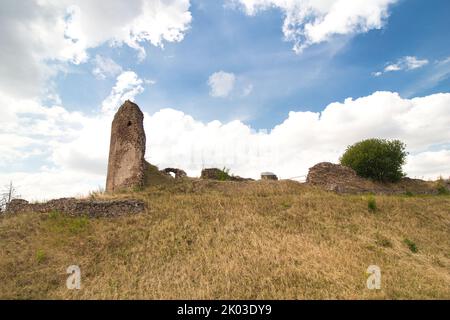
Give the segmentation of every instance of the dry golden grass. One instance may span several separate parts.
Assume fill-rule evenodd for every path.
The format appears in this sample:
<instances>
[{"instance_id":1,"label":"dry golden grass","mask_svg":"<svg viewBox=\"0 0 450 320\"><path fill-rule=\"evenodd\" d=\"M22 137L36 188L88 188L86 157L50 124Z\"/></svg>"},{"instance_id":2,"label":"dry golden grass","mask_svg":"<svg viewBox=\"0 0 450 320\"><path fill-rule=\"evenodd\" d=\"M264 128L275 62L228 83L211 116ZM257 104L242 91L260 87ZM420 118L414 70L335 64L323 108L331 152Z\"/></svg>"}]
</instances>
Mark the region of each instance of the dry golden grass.
<instances>
[{"instance_id":1,"label":"dry golden grass","mask_svg":"<svg viewBox=\"0 0 450 320\"><path fill-rule=\"evenodd\" d=\"M236 299L450 299L450 196L407 197L403 196L375 196L376 210L368 210L368 196L339 195L322 191L292 181L264 182L217 182L188 180L171 185L153 186L141 192L114 196L142 198L149 204L147 212L134 216L106 219L70 218L57 213L20 215L0 218L0 298L21 299ZM66 290L66 267L74 264L80 266L82 274L82 290ZM380 266L382 274L381 290L366 289L367 267L373 264ZM404 240L415 243L418 251L414 254Z\"/></svg>"}]
</instances>

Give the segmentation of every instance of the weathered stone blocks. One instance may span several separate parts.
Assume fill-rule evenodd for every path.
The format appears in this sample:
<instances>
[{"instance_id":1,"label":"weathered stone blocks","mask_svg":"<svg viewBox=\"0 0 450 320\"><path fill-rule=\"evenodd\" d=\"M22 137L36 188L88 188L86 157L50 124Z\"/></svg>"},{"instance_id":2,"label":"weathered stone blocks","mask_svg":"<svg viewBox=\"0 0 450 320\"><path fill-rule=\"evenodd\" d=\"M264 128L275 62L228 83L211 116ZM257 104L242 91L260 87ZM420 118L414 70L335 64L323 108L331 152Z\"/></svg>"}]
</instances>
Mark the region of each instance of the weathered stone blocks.
<instances>
[{"instance_id":1,"label":"weathered stone blocks","mask_svg":"<svg viewBox=\"0 0 450 320\"><path fill-rule=\"evenodd\" d=\"M127 100L118 110L112 123L110 147L106 188L106 192L113 192L123 190L129 190L135 188L139 188L144 185L146 164L144 159L146 142L146 138L143 123L144 116L137 104Z\"/></svg>"},{"instance_id":2,"label":"weathered stone blocks","mask_svg":"<svg viewBox=\"0 0 450 320\"><path fill-rule=\"evenodd\" d=\"M47 213L56 211L73 216L104 217L115 217L124 215L142 213L145 209L145 202L138 200L113 200L105 201L81 199L69 198L61 198L42 203L30 203L25 200L19 199L12 200L6 209L6 214L33 213Z\"/></svg>"}]
</instances>

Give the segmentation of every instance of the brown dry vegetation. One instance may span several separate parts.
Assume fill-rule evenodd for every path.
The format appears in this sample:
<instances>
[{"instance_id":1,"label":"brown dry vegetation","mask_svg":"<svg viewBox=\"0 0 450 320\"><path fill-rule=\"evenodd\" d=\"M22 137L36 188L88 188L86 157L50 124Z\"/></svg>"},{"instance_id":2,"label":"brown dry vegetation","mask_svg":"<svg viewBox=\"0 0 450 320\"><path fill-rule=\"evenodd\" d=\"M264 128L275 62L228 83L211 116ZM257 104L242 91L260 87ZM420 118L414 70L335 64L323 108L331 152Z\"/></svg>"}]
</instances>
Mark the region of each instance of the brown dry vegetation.
<instances>
[{"instance_id":1,"label":"brown dry vegetation","mask_svg":"<svg viewBox=\"0 0 450 320\"><path fill-rule=\"evenodd\" d=\"M171 185L150 187L144 191L114 196L146 199L148 212L133 216L105 219L71 218L58 213L17 215L0 219L0 298L125 299L306 299L410 299L415 298L450 299L450 196L375 196L376 210L368 210L369 196L339 195L290 181L220 182L187 180ZM79 291L66 289L66 267L79 264L82 274L82 287ZM366 289L367 267L373 264L380 266L382 274L382 290ZM418 248L416 254L411 251L411 242ZM103 198L108 196L92 195Z\"/></svg>"}]
</instances>

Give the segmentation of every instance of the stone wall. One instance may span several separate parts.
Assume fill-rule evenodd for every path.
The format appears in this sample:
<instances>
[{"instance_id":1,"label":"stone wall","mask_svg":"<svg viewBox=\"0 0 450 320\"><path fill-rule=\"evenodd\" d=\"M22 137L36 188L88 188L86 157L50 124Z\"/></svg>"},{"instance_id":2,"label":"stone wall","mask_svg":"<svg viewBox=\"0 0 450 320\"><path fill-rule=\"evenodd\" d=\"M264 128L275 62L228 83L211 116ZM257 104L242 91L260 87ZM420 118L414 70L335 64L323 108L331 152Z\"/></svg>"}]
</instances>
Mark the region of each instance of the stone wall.
<instances>
[{"instance_id":1,"label":"stone wall","mask_svg":"<svg viewBox=\"0 0 450 320\"><path fill-rule=\"evenodd\" d=\"M247 181L253 181L253 179L249 178L244 178L239 176L231 175L224 171L220 169L216 168L206 168L201 171L201 175L200 178L203 179L211 180L228 181L236 181L240 182Z\"/></svg>"},{"instance_id":2,"label":"stone wall","mask_svg":"<svg viewBox=\"0 0 450 320\"><path fill-rule=\"evenodd\" d=\"M337 164L326 162L322 162L317 164L310 168L307 177L306 182L312 185L322 186L330 190L336 189L335 187L340 185L351 184L362 182L361 178L357 176L356 172L352 169L348 167Z\"/></svg>"},{"instance_id":3,"label":"stone wall","mask_svg":"<svg viewBox=\"0 0 450 320\"><path fill-rule=\"evenodd\" d=\"M357 175L355 171L348 167L327 162L323 162L317 164L310 168L307 176L306 183L319 187L323 189L340 193L364 193L387 194L403 194L407 193L418 194L434 194L438 193L436 183L417 179L404 178L395 183L382 183L363 178Z\"/></svg>"},{"instance_id":4,"label":"stone wall","mask_svg":"<svg viewBox=\"0 0 450 320\"><path fill-rule=\"evenodd\" d=\"M177 168L165 168L165 169L161 171L164 172L166 174L174 173L176 179L177 178L183 178L187 177L187 175L185 171Z\"/></svg>"},{"instance_id":5,"label":"stone wall","mask_svg":"<svg viewBox=\"0 0 450 320\"><path fill-rule=\"evenodd\" d=\"M12 200L10 204L7 207L5 213L7 214L30 213L46 213L56 211L73 216L104 217L115 217L124 215L142 213L145 209L145 205L143 201L135 200L113 200L109 201L87 200L83 200L72 198L61 198L42 203L30 203L25 200L19 199Z\"/></svg>"}]
</instances>

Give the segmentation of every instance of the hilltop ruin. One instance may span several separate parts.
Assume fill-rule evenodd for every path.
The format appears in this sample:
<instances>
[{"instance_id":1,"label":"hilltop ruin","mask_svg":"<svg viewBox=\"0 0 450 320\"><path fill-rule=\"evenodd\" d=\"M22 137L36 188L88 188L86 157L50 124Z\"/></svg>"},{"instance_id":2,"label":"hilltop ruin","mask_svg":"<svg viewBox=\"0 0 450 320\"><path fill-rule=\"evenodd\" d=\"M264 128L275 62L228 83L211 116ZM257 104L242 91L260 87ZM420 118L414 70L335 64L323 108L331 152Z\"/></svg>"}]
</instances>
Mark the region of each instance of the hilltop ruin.
<instances>
[{"instance_id":1,"label":"hilltop ruin","mask_svg":"<svg viewBox=\"0 0 450 320\"><path fill-rule=\"evenodd\" d=\"M343 165L326 162L322 162L317 164L310 168L308 174L306 182L309 185L316 186L325 190L341 193L359 194L364 193L387 194L437 194L440 182L424 181L419 179L403 178L399 181L394 183L382 183L358 176L356 172L352 169ZM450 185L445 185L446 182L442 182L442 187L450 190Z\"/></svg>"},{"instance_id":2,"label":"hilltop ruin","mask_svg":"<svg viewBox=\"0 0 450 320\"><path fill-rule=\"evenodd\" d=\"M106 192L126 191L149 186L170 183L175 179L183 179L188 178L185 171L175 168L168 168L161 170L147 162L144 158L146 149L146 137L143 124L144 116L138 105L128 100L118 109L112 123L108 170L106 186ZM361 193L396 194L412 193L417 194L437 194L439 186L435 183L416 179L403 178L398 183L381 183L358 176L353 169L341 165L329 163L319 163L309 169L306 184L319 187L323 189L340 193ZM252 180L229 174L227 170L221 170L217 168L204 168L201 173L200 179L205 180L236 181L252 181ZM268 172L263 172L260 180L279 180L275 174ZM442 187L448 189L448 184Z\"/></svg>"},{"instance_id":3,"label":"hilltop ruin","mask_svg":"<svg viewBox=\"0 0 450 320\"><path fill-rule=\"evenodd\" d=\"M137 104L127 100L118 110L114 117L112 124L107 178L106 185L106 192L111 193L122 191L128 191L149 186L170 184L177 180L191 180L183 170L176 168L168 168L161 170L156 166L149 163L144 159L146 148L146 137L143 123L144 115ZM403 178L397 183L382 183L361 177L352 169L342 165L326 162L322 162L315 165L309 169L305 185L317 187L322 189L339 193L361 194L365 193L384 194L448 194L450 190L450 181L442 179L438 181L425 181L417 179ZM145 202L138 200L108 200L61 198L42 203L31 203L22 199L16 199L7 204L5 213L12 214L31 212L42 213L56 211L74 216L105 217L111 217L142 212L145 210ZM211 180L241 182L249 182L255 180L240 177L229 173L229 169L205 168L201 172L200 180ZM263 172L260 180L278 180L277 176L270 172Z\"/></svg>"}]
</instances>

